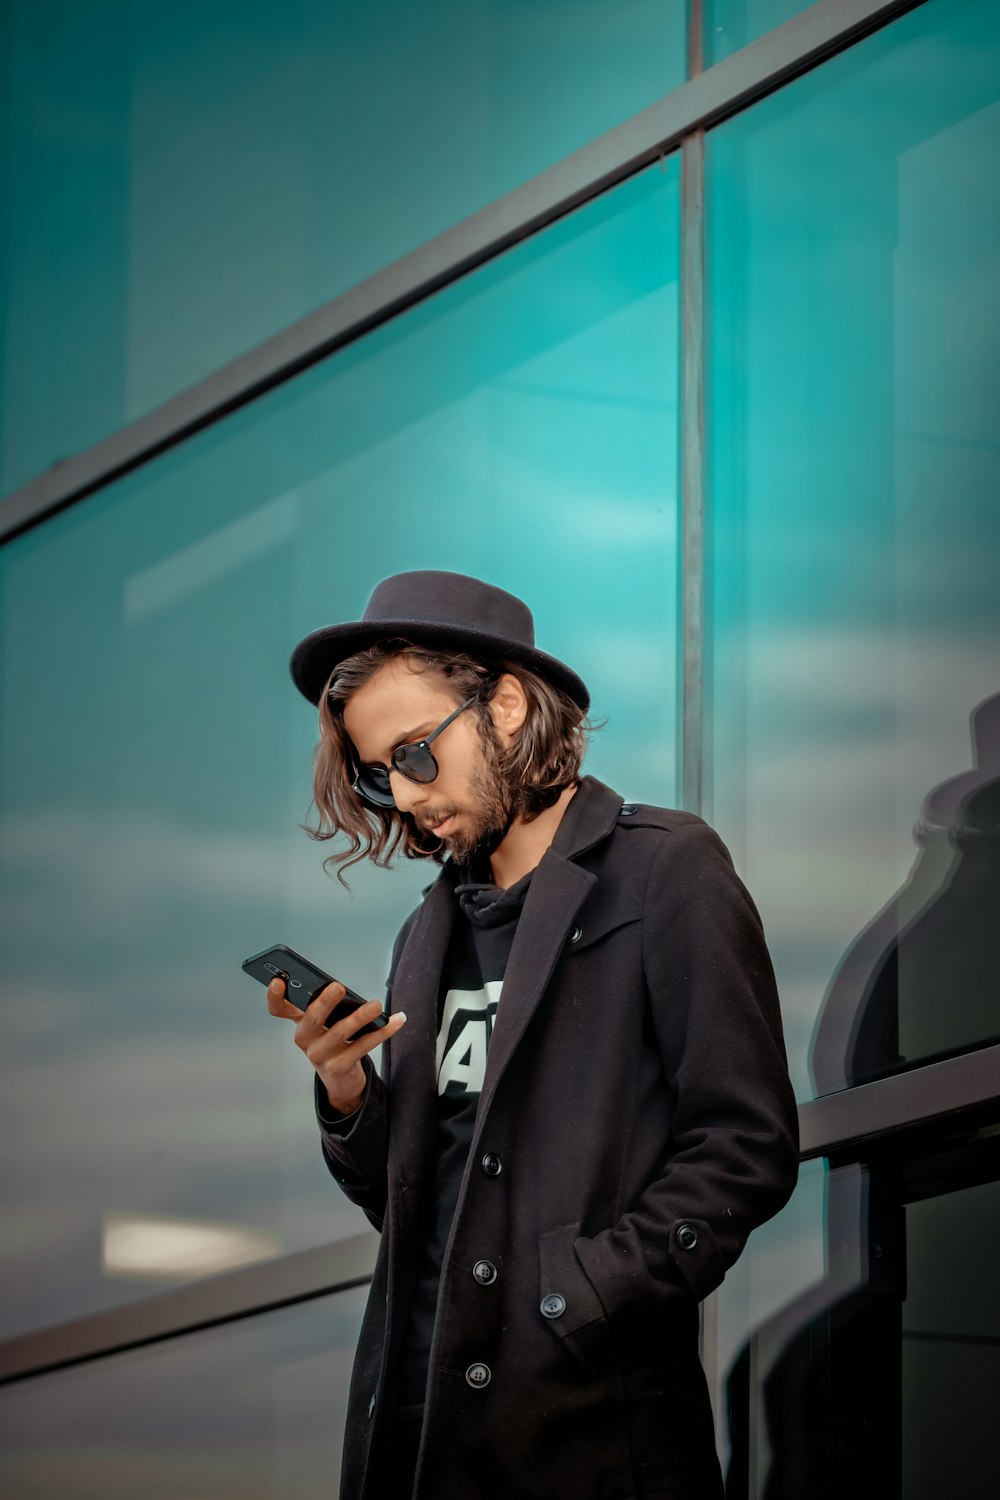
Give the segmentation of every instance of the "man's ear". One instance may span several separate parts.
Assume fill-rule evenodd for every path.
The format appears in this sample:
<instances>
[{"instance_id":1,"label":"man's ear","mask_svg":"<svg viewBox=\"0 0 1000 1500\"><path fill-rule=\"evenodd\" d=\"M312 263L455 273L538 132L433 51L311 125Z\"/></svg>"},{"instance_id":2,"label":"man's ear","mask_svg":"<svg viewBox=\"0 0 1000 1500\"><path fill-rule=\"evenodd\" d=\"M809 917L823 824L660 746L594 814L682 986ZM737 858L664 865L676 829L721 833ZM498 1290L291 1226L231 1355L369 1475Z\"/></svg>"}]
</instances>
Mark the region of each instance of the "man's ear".
<instances>
[{"instance_id":1,"label":"man's ear","mask_svg":"<svg viewBox=\"0 0 1000 1500\"><path fill-rule=\"evenodd\" d=\"M490 709L496 729L502 737L511 738L523 727L528 714L528 701L523 685L515 675L509 672L503 674L490 701Z\"/></svg>"}]
</instances>

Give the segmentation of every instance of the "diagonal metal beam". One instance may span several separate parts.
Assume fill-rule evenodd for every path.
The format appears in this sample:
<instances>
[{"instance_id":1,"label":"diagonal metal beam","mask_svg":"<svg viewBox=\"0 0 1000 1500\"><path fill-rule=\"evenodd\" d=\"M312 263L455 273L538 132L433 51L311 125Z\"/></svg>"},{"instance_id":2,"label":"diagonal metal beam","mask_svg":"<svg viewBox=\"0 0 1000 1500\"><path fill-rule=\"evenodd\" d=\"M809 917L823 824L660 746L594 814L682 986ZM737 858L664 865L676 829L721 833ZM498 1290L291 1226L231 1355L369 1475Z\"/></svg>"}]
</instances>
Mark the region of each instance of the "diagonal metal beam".
<instances>
[{"instance_id":1,"label":"diagonal metal beam","mask_svg":"<svg viewBox=\"0 0 1000 1500\"><path fill-rule=\"evenodd\" d=\"M866 1143L915 1126L940 1122L967 1112L988 1110L1000 1121L1000 1044L995 1044L856 1086L799 1105L801 1159L846 1153L860 1157Z\"/></svg>"},{"instance_id":2,"label":"diagonal metal beam","mask_svg":"<svg viewBox=\"0 0 1000 1500\"><path fill-rule=\"evenodd\" d=\"M362 1284L371 1280L379 1242L379 1234L374 1229L331 1244L284 1256L198 1281L191 1285L133 1301L110 1311L76 1319L0 1342L0 1384L125 1351Z\"/></svg>"},{"instance_id":3,"label":"diagonal metal beam","mask_svg":"<svg viewBox=\"0 0 1000 1500\"><path fill-rule=\"evenodd\" d=\"M379 1238L374 1229L326 1246L277 1258L95 1314L0 1342L0 1384L37 1375L369 1282L374 1268ZM915 1127L958 1120L970 1115L1000 1121L1000 1044L995 1044L798 1105L802 1160L827 1154L863 1160L873 1144Z\"/></svg>"},{"instance_id":4,"label":"diagonal metal beam","mask_svg":"<svg viewBox=\"0 0 1000 1500\"><path fill-rule=\"evenodd\" d=\"M916 6L925 0L822 0L756 42L698 75L613 129L331 301L165 403L81 453L60 462L0 502L0 541L8 539L133 469L367 333L675 149L688 135L711 127Z\"/></svg>"}]
</instances>

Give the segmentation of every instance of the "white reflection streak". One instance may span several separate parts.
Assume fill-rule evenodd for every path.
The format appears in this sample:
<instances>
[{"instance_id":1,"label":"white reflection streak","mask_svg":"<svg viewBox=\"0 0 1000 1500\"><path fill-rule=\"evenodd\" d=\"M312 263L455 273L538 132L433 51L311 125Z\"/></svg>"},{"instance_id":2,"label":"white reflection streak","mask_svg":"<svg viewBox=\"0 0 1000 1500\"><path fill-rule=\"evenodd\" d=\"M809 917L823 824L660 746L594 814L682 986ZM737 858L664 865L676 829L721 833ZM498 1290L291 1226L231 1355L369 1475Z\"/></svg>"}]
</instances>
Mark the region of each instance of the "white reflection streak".
<instances>
[{"instance_id":1,"label":"white reflection streak","mask_svg":"<svg viewBox=\"0 0 1000 1500\"><path fill-rule=\"evenodd\" d=\"M275 1257L282 1252L279 1238L259 1229L246 1226L179 1218L110 1211L103 1214L101 1240L101 1271L108 1278L171 1282L185 1282Z\"/></svg>"},{"instance_id":2,"label":"white reflection streak","mask_svg":"<svg viewBox=\"0 0 1000 1500\"><path fill-rule=\"evenodd\" d=\"M126 580L123 601L123 616L126 623L134 623L200 591L209 584L231 573L247 561L271 550L275 544L292 538L297 533L299 518L296 492L292 491L279 496L242 517L170 555Z\"/></svg>"}]
</instances>

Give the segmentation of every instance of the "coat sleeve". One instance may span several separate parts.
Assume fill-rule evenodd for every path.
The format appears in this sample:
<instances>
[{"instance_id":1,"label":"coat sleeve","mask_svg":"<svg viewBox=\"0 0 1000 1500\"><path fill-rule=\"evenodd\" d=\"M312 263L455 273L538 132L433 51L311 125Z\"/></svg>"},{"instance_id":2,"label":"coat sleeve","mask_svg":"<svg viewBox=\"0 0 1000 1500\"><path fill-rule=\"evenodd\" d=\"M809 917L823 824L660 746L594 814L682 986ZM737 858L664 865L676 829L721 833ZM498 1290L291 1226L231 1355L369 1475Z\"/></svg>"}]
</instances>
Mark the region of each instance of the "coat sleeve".
<instances>
[{"instance_id":1,"label":"coat sleeve","mask_svg":"<svg viewBox=\"0 0 1000 1500\"><path fill-rule=\"evenodd\" d=\"M388 1090L373 1062L371 1052L361 1058L366 1081L361 1103L349 1116L339 1115L330 1104L326 1089L318 1073L314 1073L314 1105L326 1166L346 1196L363 1210L373 1227L382 1231L387 1201L388 1118ZM417 914L418 908L407 919L396 938L386 987L385 1012L391 1014L393 982L401 951Z\"/></svg>"},{"instance_id":2,"label":"coat sleeve","mask_svg":"<svg viewBox=\"0 0 1000 1500\"><path fill-rule=\"evenodd\" d=\"M759 914L720 836L703 820L693 820L663 837L650 868L643 909L643 965L653 1024L674 1106L671 1138L664 1142L663 1170L612 1227L576 1242L576 1254L600 1298L609 1324L648 1329L681 1303L692 1307L720 1284L753 1229L775 1214L791 1196L798 1170L798 1116L788 1074L775 978Z\"/></svg>"}]
</instances>

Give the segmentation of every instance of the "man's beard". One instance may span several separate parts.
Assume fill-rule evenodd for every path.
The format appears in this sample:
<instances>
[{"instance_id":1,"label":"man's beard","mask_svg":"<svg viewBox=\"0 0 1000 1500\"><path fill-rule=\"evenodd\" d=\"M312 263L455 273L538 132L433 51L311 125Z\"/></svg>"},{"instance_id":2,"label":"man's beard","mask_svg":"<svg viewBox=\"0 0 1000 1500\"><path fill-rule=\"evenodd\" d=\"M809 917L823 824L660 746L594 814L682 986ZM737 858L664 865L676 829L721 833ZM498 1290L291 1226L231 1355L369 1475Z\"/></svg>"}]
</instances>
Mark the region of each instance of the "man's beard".
<instances>
[{"instance_id":1,"label":"man's beard","mask_svg":"<svg viewBox=\"0 0 1000 1500\"><path fill-rule=\"evenodd\" d=\"M444 835L443 840L456 864L465 865L476 855L489 857L500 845L521 808L521 801L516 787L505 773L501 743L491 719L487 718L478 725L483 757L472 773L470 788L474 808L461 810L461 815L468 828L451 835Z\"/></svg>"}]
</instances>

